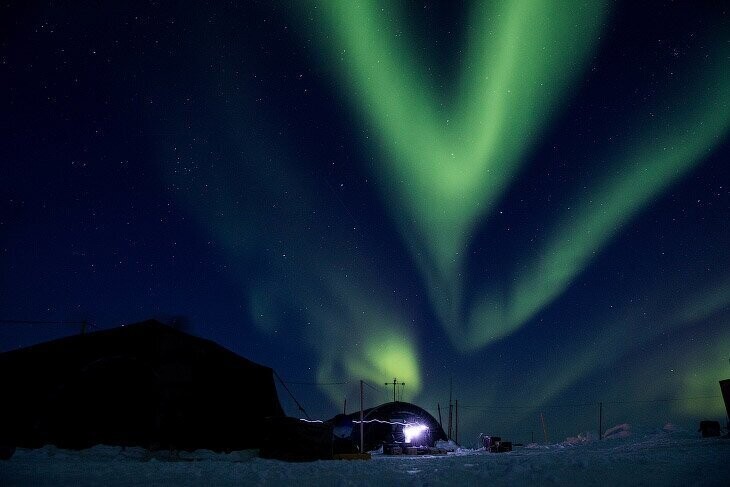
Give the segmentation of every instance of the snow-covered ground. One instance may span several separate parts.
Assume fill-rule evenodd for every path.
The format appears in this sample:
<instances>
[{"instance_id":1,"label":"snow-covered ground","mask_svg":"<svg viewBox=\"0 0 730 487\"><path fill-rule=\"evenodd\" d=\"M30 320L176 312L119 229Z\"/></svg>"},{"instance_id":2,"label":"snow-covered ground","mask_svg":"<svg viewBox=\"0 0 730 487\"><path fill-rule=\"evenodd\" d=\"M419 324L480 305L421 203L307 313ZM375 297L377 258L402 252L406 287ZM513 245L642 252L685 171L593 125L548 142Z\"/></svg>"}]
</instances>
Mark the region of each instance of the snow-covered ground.
<instances>
[{"instance_id":1,"label":"snow-covered ground","mask_svg":"<svg viewBox=\"0 0 730 487\"><path fill-rule=\"evenodd\" d=\"M458 450L445 456L413 457L374 455L371 461L321 461L306 463L291 463L257 458L255 450L220 454L204 451L172 455L168 452L152 454L142 449L99 446L83 451L60 450L51 446L36 450L19 449L10 460L0 462L0 485L123 485L138 484L173 485L360 485L700 485L730 485L730 439L713 438L701 440L695 432L665 430L638 434L623 426L613 431L609 439L598 441L590 435L579 435L559 444L518 447L511 453L490 454L480 450Z\"/></svg>"}]
</instances>

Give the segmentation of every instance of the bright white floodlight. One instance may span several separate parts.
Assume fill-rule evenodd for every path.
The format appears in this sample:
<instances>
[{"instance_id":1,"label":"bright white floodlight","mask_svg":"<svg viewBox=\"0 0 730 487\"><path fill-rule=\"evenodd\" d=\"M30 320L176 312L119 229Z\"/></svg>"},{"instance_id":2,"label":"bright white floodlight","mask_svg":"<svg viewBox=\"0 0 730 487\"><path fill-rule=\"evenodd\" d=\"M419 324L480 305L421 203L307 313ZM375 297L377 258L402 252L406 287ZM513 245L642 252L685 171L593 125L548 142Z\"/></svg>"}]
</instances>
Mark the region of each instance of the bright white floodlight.
<instances>
[{"instance_id":1,"label":"bright white floodlight","mask_svg":"<svg viewBox=\"0 0 730 487\"><path fill-rule=\"evenodd\" d=\"M420 424L411 424L404 426L403 431L405 438L405 443L411 443L413 439L419 438L423 432L429 430L428 426Z\"/></svg>"}]
</instances>

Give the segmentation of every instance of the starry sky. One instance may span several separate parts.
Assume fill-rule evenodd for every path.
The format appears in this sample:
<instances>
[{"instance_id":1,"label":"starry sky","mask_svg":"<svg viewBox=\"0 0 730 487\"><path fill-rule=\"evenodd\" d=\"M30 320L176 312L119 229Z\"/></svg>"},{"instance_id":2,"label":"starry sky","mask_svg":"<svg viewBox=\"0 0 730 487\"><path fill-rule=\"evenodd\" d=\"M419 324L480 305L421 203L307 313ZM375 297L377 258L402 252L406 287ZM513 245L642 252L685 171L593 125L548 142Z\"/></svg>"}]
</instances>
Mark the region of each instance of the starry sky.
<instances>
[{"instance_id":1,"label":"starry sky","mask_svg":"<svg viewBox=\"0 0 730 487\"><path fill-rule=\"evenodd\" d=\"M397 394L437 415L437 404L447 408L450 386L459 402L460 439L469 444L482 431L522 441L543 438L541 412L551 441L598 428L598 402L603 402L603 424L684 425L726 417L716 381L730 376L730 19L724 2L621 1L351 2L303 0L299 2L4 2L0 7L1 144L2 194L0 201L0 320L89 321L99 330L152 317L182 323L183 328L276 370L311 417L327 418L358 403L359 379L367 380L366 407L393 398L386 381L405 382ZM0 350L7 350L78 332L76 325L2 324ZM291 415L302 415L282 389L281 402Z\"/></svg>"}]
</instances>

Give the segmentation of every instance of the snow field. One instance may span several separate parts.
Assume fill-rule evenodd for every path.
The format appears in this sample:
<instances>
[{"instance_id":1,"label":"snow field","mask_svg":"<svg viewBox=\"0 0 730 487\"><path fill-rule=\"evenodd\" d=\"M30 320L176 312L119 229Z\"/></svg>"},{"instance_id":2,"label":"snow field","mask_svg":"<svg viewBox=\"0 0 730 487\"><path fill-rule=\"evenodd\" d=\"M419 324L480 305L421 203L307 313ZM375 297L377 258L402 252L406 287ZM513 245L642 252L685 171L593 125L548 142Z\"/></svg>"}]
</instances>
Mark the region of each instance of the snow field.
<instances>
[{"instance_id":1,"label":"snow field","mask_svg":"<svg viewBox=\"0 0 730 487\"><path fill-rule=\"evenodd\" d=\"M100 446L80 451L63 450L50 446L35 450L19 449L11 459L0 463L0 485L233 485L424 485L730 485L730 439L713 438L701 439L694 433L663 431L639 437L630 434L600 441L588 435L569 439L565 442L547 446L531 444L509 453L492 454L479 450L460 449L443 456L388 456L375 454L371 461L320 461L305 463L292 463L258 458L255 450L222 454L206 451L172 453L168 452L151 453L143 449Z\"/></svg>"}]
</instances>

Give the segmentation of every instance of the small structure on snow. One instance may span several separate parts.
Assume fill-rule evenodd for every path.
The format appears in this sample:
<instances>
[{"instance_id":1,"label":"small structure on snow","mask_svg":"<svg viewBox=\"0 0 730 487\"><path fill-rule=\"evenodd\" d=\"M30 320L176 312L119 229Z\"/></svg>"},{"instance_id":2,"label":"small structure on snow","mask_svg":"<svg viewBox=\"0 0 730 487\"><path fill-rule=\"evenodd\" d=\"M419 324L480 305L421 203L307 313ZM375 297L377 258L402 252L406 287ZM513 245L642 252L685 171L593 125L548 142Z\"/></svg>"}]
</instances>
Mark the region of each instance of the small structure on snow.
<instances>
[{"instance_id":1,"label":"small structure on snow","mask_svg":"<svg viewBox=\"0 0 730 487\"><path fill-rule=\"evenodd\" d=\"M386 444L400 443L412 447L433 447L436 441L448 439L439 422L430 413L418 406L407 402L393 401L363 411L363 442L365 451L375 450ZM360 445L360 411L348 415L354 426L352 430L352 440L356 445Z\"/></svg>"},{"instance_id":2,"label":"small structure on snow","mask_svg":"<svg viewBox=\"0 0 730 487\"><path fill-rule=\"evenodd\" d=\"M324 459L360 459L369 458L366 452L383 448L383 453L398 454L417 454L428 453L433 454L437 452L433 447L437 441L446 440L446 434L435 418L423 409L413 404L402 402L390 402L363 411L363 451L359 452L360 438L360 411L349 414L339 414L330 420L322 422L288 418L270 418L266 423L266 432L259 456L289 461L310 461Z\"/></svg>"}]
</instances>

